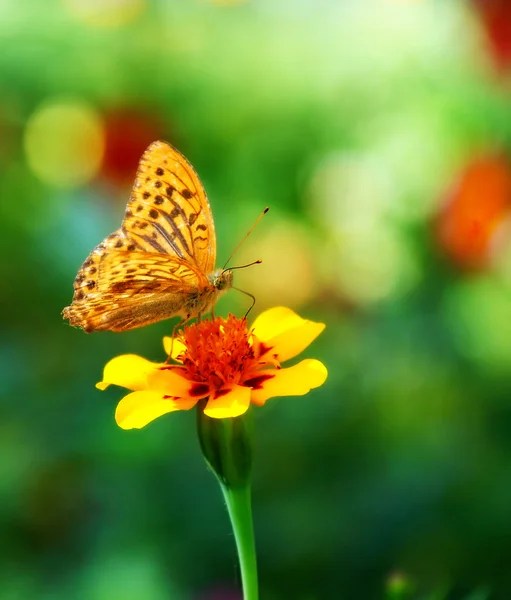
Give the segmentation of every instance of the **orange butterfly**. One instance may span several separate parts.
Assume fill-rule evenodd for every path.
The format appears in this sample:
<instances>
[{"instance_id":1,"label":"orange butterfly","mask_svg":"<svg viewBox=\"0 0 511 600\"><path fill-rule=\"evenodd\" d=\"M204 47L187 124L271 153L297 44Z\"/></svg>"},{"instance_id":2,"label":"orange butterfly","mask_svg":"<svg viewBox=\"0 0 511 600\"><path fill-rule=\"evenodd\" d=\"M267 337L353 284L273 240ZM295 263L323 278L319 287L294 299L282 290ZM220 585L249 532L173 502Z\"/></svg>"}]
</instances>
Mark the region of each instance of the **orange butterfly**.
<instances>
[{"instance_id":1,"label":"orange butterfly","mask_svg":"<svg viewBox=\"0 0 511 600\"><path fill-rule=\"evenodd\" d=\"M74 326L79 326L87 332L106 330L123 331L153 323L157 321L179 315L183 322L210 311L221 294L232 286L232 271L221 269L214 271L216 256L216 241L212 213L203 187L194 169L181 153L166 142L156 141L150 145L141 158L132 192L121 227L96 247L82 265L75 279L72 305L63 309L63 316Z\"/></svg>"}]
</instances>

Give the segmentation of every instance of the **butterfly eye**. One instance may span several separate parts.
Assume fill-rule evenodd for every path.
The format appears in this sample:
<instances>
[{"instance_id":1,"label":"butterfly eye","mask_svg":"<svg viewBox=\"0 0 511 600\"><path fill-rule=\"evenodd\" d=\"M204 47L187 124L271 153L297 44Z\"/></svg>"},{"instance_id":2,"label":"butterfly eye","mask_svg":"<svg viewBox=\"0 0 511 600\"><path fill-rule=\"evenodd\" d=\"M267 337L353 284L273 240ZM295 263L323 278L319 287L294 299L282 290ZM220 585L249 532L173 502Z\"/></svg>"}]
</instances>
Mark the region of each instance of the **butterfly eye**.
<instances>
[{"instance_id":1,"label":"butterfly eye","mask_svg":"<svg viewBox=\"0 0 511 600\"><path fill-rule=\"evenodd\" d=\"M233 275L230 269L222 272L215 278L213 283L217 290L221 291L228 289L232 287Z\"/></svg>"}]
</instances>

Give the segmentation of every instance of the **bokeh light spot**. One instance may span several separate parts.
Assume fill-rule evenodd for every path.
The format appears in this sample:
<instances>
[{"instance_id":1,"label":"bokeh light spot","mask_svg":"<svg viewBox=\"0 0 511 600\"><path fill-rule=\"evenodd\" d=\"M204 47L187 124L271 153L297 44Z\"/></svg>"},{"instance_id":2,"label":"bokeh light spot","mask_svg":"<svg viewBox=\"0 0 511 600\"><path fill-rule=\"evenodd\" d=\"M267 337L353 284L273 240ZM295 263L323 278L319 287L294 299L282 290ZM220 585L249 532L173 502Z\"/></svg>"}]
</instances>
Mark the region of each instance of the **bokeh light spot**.
<instances>
[{"instance_id":1,"label":"bokeh light spot","mask_svg":"<svg viewBox=\"0 0 511 600\"><path fill-rule=\"evenodd\" d=\"M317 167L311 179L309 189L310 202L309 206L313 217L321 222L330 230L339 230L349 227L365 227L377 222L388 213L392 206L393 198L393 186L386 172L382 169L376 156L363 153L340 153L328 156Z\"/></svg>"},{"instance_id":2,"label":"bokeh light spot","mask_svg":"<svg viewBox=\"0 0 511 600\"><path fill-rule=\"evenodd\" d=\"M494 278L486 277L485 278L471 279L449 289L444 304L444 314L446 323L453 334L454 340L461 354L471 359L486 369L499 372L508 372L511 367L511 291Z\"/></svg>"},{"instance_id":3,"label":"bokeh light spot","mask_svg":"<svg viewBox=\"0 0 511 600\"><path fill-rule=\"evenodd\" d=\"M249 1L247 0L209 0L210 3L217 6L233 6L243 4Z\"/></svg>"},{"instance_id":4,"label":"bokeh light spot","mask_svg":"<svg viewBox=\"0 0 511 600\"><path fill-rule=\"evenodd\" d=\"M369 304L406 291L417 280L417 269L413 253L398 229L393 209L395 188L388 175L375 156L364 153L346 153L329 156L319 165L312 177L309 188L309 203L311 217L320 222L329 233L330 245L322 244L324 254L320 261L331 283L342 296L358 304Z\"/></svg>"},{"instance_id":5,"label":"bokeh light spot","mask_svg":"<svg viewBox=\"0 0 511 600\"><path fill-rule=\"evenodd\" d=\"M481 26L486 36L491 56L496 68L501 71L507 71L511 65L511 3L507 0L473 0L472 3L479 18Z\"/></svg>"},{"instance_id":6,"label":"bokeh light spot","mask_svg":"<svg viewBox=\"0 0 511 600\"><path fill-rule=\"evenodd\" d=\"M24 143L27 160L32 171L44 182L55 187L70 188L84 184L96 175L102 160L104 149L103 125L100 117L93 107L81 101L54 101L39 107L30 118L25 128Z\"/></svg>"},{"instance_id":7,"label":"bokeh light spot","mask_svg":"<svg viewBox=\"0 0 511 600\"><path fill-rule=\"evenodd\" d=\"M147 0L64 0L65 5L71 14L79 21L87 25L95 27L121 27L131 22L141 15L147 4Z\"/></svg>"},{"instance_id":8,"label":"bokeh light spot","mask_svg":"<svg viewBox=\"0 0 511 600\"><path fill-rule=\"evenodd\" d=\"M410 290L418 279L418 268L412 250L398 231L388 224L382 223L378 226L346 230L335 239L335 248L328 250L334 253L335 259L330 259L331 275L339 292L357 304L371 304L389 298L395 298Z\"/></svg>"},{"instance_id":9,"label":"bokeh light spot","mask_svg":"<svg viewBox=\"0 0 511 600\"><path fill-rule=\"evenodd\" d=\"M126 107L118 107L106 113L104 118L105 124L105 150L101 173L106 179L120 186L131 185L141 156L150 143L162 137L163 124L156 114L136 108Z\"/></svg>"},{"instance_id":10,"label":"bokeh light spot","mask_svg":"<svg viewBox=\"0 0 511 600\"><path fill-rule=\"evenodd\" d=\"M494 255L498 254L507 239L502 233L511 213L511 168L506 157L499 155L490 155L473 160L467 165L459 177L459 181L455 184L437 218L436 225L436 232L439 244L449 257L460 266L474 269L486 267Z\"/></svg>"},{"instance_id":11,"label":"bokeh light spot","mask_svg":"<svg viewBox=\"0 0 511 600\"><path fill-rule=\"evenodd\" d=\"M232 264L242 264L250 262L255 258L263 259L262 264L236 272L236 286L256 294L259 311L265 307L280 304L298 309L312 299L318 287L318 272L314 264L314 256L312 250L312 240L305 227L291 221L276 222L278 217L272 214L273 224L265 223L265 228L261 227L256 236L250 237Z\"/></svg>"}]
</instances>

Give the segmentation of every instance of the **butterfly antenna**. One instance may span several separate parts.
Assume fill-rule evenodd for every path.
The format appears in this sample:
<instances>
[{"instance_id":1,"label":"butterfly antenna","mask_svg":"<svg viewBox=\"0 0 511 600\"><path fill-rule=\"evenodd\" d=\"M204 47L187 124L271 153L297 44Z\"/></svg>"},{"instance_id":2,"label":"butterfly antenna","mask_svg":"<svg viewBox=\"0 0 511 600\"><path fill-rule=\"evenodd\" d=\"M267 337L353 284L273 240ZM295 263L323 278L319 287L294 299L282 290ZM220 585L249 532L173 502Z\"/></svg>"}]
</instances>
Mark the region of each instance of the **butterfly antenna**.
<instances>
[{"instance_id":1,"label":"butterfly antenna","mask_svg":"<svg viewBox=\"0 0 511 600\"><path fill-rule=\"evenodd\" d=\"M224 268L222 272L229 271L246 268L257 264L262 264L262 259L258 259L248 264L232 267L231 267L227 269ZM235 289L237 288L232 288Z\"/></svg>"},{"instance_id":2,"label":"butterfly antenna","mask_svg":"<svg viewBox=\"0 0 511 600\"><path fill-rule=\"evenodd\" d=\"M225 270L228 264L234 255L249 236L255 228L264 215L268 212L270 207L266 207L256 220L252 226L242 240L238 244L233 251L221 270ZM257 261L251 264L256 264L261 261ZM245 265L248 266L250 265Z\"/></svg>"},{"instance_id":3,"label":"butterfly antenna","mask_svg":"<svg viewBox=\"0 0 511 600\"><path fill-rule=\"evenodd\" d=\"M244 318L247 318L248 315L253 308L256 302L256 299L254 295L250 294L250 293L235 287L231 288L234 289L238 291L251 298L252 299L252 303L245 315Z\"/></svg>"}]
</instances>

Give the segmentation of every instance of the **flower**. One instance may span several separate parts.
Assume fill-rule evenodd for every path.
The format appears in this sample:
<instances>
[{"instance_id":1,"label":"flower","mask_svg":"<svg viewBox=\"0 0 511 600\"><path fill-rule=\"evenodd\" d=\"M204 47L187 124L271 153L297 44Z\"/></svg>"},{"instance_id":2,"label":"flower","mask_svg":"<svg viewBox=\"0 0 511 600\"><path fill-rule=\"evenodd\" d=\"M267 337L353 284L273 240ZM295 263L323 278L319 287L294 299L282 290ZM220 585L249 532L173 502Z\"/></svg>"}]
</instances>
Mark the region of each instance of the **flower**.
<instances>
[{"instance_id":1,"label":"flower","mask_svg":"<svg viewBox=\"0 0 511 600\"><path fill-rule=\"evenodd\" d=\"M188 410L204 399L204 415L218 419L239 416L246 412L251 403L261 406L271 397L305 394L324 383L327 377L326 367L318 360L306 359L291 367L281 368L280 363L299 355L323 330L326 325L302 319L289 308L277 307L261 313L249 330L245 319L238 319L232 315L225 319L218 317L189 325L176 338L164 338L164 346L167 353L177 364L153 363L137 355L121 355L109 361L104 369L103 380L95 386L103 390L113 383L133 391L118 402L115 416L117 424L124 429L141 428L160 416L178 410Z\"/></svg>"}]
</instances>

